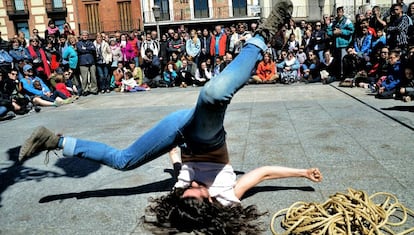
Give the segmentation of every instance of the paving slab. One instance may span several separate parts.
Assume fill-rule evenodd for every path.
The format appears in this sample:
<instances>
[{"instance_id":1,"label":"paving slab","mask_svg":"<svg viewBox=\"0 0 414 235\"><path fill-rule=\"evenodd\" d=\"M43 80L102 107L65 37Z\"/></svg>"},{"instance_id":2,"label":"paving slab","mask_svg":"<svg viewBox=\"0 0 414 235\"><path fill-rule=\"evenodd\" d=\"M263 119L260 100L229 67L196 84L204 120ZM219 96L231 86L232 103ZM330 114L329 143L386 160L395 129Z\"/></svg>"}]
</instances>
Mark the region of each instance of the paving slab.
<instances>
[{"instance_id":1,"label":"paving slab","mask_svg":"<svg viewBox=\"0 0 414 235\"><path fill-rule=\"evenodd\" d=\"M242 201L243 205L256 204L261 211L269 211L268 215L260 219L269 227L271 217L275 212L288 207L296 201L323 202L336 192L346 192L347 188L363 190L370 194L377 192L387 192L395 194L407 207L414 209L414 197L412 193L414 161L414 125L413 104L394 100L378 100L365 90L358 88L339 88L337 82L330 85L313 84L275 85L248 85L237 93L228 109L225 121L230 158L234 168L239 174L263 165L280 165L294 167L319 167L324 175L324 182L317 184L301 179L286 179L264 182L248 192ZM82 97L75 103L55 108L43 108L41 112L33 113L0 123L0 234L149 234L140 222L149 198L167 193L173 185L170 162L166 155L131 171L118 171L90 161L76 158L55 157L52 152L48 165L44 163L45 151L21 165L17 161L18 148L36 126L44 125L58 133L106 143L118 148L126 147L164 116L178 109L190 108L195 104L200 88L190 87L186 89L174 88L160 88L145 92L130 94L113 93L95 96ZM414 227L413 218L404 226ZM271 234L270 228L263 234Z\"/></svg>"}]
</instances>

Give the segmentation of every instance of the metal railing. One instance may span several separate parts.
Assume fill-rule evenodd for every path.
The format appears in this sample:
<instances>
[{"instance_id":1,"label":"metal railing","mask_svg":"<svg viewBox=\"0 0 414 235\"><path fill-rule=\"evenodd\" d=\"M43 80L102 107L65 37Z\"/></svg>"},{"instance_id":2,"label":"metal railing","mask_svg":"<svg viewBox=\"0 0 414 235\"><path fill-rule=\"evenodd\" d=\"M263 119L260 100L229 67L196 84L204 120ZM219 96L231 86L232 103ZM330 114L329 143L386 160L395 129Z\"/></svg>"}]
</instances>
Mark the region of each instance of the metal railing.
<instances>
[{"instance_id":1,"label":"metal railing","mask_svg":"<svg viewBox=\"0 0 414 235\"><path fill-rule=\"evenodd\" d=\"M6 10L8 15L23 14L28 14L28 9L26 0L6 0Z\"/></svg>"},{"instance_id":2,"label":"metal railing","mask_svg":"<svg viewBox=\"0 0 414 235\"><path fill-rule=\"evenodd\" d=\"M66 0L46 0L45 2L46 10L47 12L60 11L66 11Z\"/></svg>"}]
</instances>

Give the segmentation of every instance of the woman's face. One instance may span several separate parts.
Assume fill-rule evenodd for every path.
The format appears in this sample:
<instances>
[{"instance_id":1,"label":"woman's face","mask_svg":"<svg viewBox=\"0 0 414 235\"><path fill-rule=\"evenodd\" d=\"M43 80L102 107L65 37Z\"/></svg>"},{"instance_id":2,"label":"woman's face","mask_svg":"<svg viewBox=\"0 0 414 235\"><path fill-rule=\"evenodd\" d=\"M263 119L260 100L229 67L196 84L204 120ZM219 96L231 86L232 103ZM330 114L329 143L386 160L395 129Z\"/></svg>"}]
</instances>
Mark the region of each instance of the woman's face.
<instances>
[{"instance_id":1,"label":"woman's face","mask_svg":"<svg viewBox=\"0 0 414 235\"><path fill-rule=\"evenodd\" d=\"M203 69L207 68L206 62L202 62L200 65L201 69Z\"/></svg>"},{"instance_id":2,"label":"woman's face","mask_svg":"<svg viewBox=\"0 0 414 235\"><path fill-rule=\"evenodd\" d=\"M167 70L172 70L173 68L173 64L168 64L167 68L169 69Z\"/></svg>"},{"instance_id":3,"label":"woman's face","mask_svg":"<svg viewBox=\"0 0 414 235\"><path fill-rule=\"evenodd\" d=\"M211 203L212 201L212 200L209 193L207 188L203 185L198 184L198 183L194 181L191 183L191 187L185 190L182 196L184 198L194 198L201 201L204 201L204 199L208 199Z\"/></svg>"},{"instance_id":4,"label":"woman's face","mask_svg":"<svg viewBox=\"0 0 414 235\"><path fill-rule=\"evenodd\" d=\"M126 35L121 35L121 41L126 41Z\"/></svg>"}]
</instances>

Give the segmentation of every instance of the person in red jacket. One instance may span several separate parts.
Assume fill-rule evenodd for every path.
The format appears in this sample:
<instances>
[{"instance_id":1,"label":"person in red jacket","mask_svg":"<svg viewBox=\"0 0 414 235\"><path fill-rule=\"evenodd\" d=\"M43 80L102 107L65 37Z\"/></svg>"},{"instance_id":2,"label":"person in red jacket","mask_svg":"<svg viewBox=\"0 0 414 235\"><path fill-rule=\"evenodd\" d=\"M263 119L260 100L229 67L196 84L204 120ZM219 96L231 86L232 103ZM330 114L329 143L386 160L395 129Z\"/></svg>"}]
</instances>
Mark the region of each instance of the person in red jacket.
<instances>
[{"instance_id":1,"label":"person in red jacket","mask_svg":"<svg viewBox=\"0 0 414 235\"><path fill-rule=\"evenodd\" d=\"M266 52L264 55L263 59L258 65L256 71L256 75L253 75L252 78L253 79L255 83L274 83L278 80L278 76L276 72L276 66L274 62L272 60L270 54Z\"/></svg>"},{"instance_id":2,"label":"person in red jacket","mask_svg":"<svg viewBox=\"0 0 414 235\"><path fill-rule=\"evenodd\" d=\"M211 37L210 51L210 55L214 57L215 58L222 56L224 56L227 50L227 35L222 31L222 27L219 25L218 24L215 28L215 30L216 34Z\"/></svg>"}]
</instances>

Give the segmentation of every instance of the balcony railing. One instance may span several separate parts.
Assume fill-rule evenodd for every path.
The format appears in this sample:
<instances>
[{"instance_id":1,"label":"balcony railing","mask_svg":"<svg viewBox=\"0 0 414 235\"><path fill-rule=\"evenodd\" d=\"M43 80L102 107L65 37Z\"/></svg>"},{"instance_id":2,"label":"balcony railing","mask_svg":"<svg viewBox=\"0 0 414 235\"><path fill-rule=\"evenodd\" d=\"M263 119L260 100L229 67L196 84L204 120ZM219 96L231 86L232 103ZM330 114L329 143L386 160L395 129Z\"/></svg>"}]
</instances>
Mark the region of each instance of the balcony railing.
<instances>
[{"instance_id":1,"label":"balcony railing","mask_svg":"<svg viewBox=\"0 0 414 235\"><path fill-rule=\"evenodd\" d=\"M10 20L19 19L28 19L29 15L29 13L26 0L6 0L6 7L7 15L9 16Z\"/></svg>"},{"instance_id":2,"label":"balcony railing","mask_svg":"<svg viewBox=\"0 0 414 235\"><path fill-rule=\"evenodd\" d=\"M48 17L53 18L57 16L66 16L67 12L66 4L66 0L46 0L45 3L46 11L48 15Z\"/></svg>"}]
</instances>

